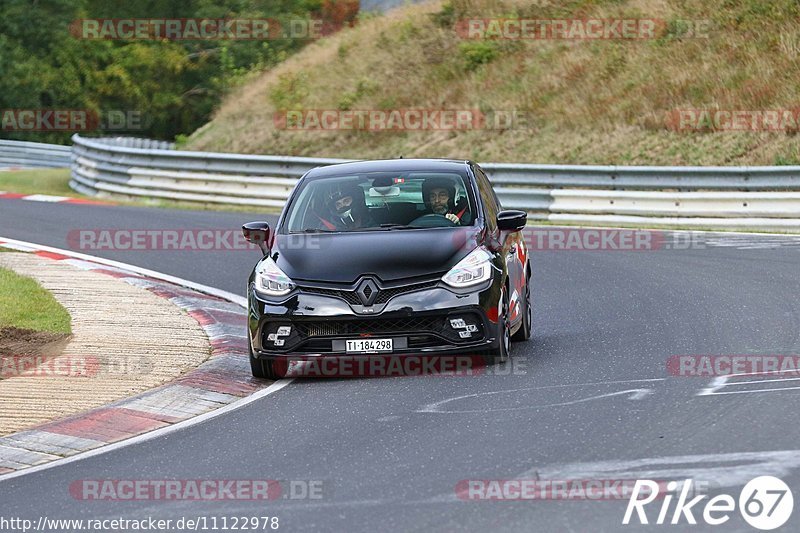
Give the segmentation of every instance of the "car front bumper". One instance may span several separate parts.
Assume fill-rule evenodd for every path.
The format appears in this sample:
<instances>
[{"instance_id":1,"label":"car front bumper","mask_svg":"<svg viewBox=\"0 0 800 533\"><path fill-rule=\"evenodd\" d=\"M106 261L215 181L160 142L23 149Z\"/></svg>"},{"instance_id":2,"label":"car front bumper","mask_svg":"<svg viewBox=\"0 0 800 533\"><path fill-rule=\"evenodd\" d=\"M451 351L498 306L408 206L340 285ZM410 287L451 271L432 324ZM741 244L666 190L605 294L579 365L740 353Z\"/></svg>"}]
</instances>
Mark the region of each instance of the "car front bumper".
<instances>
[{"instance_id":1,"label":"car front bumper","mask_svg":"<svg viewBox=\"0 0 800 533\"><path fill-rule=\"evenodd\" d=\"M472 355L499 348L497 320L500 282L492 278L483 286L468 292L456 293L440 283L427 289L397 295L371 313L338 297L298 290L279 302L264 298L255 291L251 282L248 296L249 332L252 354L257 359L273 361L300 358L351 356L345 349L345 341L368 338L393 340L394 348L391 352L379 352L373 355L400 357L411 355ZM368 357L374 354L359 354Z\"/></svg>"}]
</instances>

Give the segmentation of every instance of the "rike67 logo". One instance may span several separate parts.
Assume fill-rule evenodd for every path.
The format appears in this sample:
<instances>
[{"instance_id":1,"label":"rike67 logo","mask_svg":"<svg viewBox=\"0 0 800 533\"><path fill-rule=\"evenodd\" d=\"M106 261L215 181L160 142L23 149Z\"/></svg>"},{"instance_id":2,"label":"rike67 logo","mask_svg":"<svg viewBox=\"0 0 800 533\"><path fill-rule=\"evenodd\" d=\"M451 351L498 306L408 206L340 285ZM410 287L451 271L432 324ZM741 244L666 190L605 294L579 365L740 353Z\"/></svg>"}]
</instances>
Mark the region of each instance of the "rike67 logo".
<instances>
[{"instance_id":1,"label":"rike67 logo","mask_svg":"<svg viewBox=\"0 0 800 533\"><path fill-rule=\"evenodd\" d=\"M722 525L729 521L737 503L733 496L726 494L720 494L699 505L708 495L702 494L689 499L692 489L692 480L688 479L682 484L675 507L671 509L674 494L680 485L673 480L666 485L666 494L659 494L659 483L649 480L637 480L630 498L622 522L625 526L630 524L634 514L640 524L649 524L653 514L649 518L644 508L658 499L662 502L654 524L697 524L695 513L701 516L705 523L713 526ZM744 520L751 526L760 530L773 530L785 524L791 516L793 509L793 495L788 485L778 478L771 476L760 476L749 481L740 492L738 499L739 512Z\"/></svg>"}]
</instances>

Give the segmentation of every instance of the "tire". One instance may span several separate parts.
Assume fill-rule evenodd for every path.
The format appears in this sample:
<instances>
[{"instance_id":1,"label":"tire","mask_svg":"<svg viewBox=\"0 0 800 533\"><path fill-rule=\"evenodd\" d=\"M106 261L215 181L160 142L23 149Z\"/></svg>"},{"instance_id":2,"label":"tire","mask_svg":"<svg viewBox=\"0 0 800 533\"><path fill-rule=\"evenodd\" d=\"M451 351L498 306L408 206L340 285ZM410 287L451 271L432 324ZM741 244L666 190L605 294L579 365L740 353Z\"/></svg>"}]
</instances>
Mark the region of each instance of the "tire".
<instances>
[{"instance_id":1,"label":"tire","mask_svg":"<svg viewBox=\"0 0 800 533\"><path fill-rule=\"evenodd\" d=\"M528 277L525 284L525 289L523 313L523 321L521 326L517 332L512 337L512 341L526 341L530 339L532 331L532 314L531 295L530 278Z\"/></svg>"},{"instance_id":2,"label":"tire","mask_svg":"<svg viewBox=\"0 0 800 533\"><path fill-rule=\"evenodd\" d=\"M509 325L509 304L507 291L504 287L501 294L502 307L502 311L498 316L498 337L500 340L499 349L485 352L483 357L486 365L489 366L508 361L510 354L510 345L511 341Z\"/></svg>"},{"instance_id":3,"label":"tire","mask_svg":"<svg viewBox=\"0 0 800 533\"><path fill-rule=\"evenodd\" d=\"M275 362L271 360L259 360L254 357L252 351L252 347L250 347L250 362L252 377L259 379L266 379L277 380L283 378L285 374L282 372L277 371Z\"/></svg>"}]
</instances>

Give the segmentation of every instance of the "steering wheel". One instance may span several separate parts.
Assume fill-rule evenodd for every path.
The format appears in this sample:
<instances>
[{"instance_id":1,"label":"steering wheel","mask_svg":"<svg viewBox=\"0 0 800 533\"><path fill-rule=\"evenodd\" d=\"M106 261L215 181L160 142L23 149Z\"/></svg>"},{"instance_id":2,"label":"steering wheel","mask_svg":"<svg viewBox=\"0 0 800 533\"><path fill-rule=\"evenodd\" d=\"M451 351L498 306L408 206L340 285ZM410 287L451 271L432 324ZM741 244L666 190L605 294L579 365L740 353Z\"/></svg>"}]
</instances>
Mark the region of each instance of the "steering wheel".
<instances>
[{"instance_id":1,"label":"steering wheel","mask_svg":"<svg viewBox=\"0 0 800 533\"><path fill-rule=\"evenodd\" d=\"M408 224L409 226L422 227L453 227L457 225L443 215L433 213L429 213L417 218Z\"/></svg>"}]
</instances>

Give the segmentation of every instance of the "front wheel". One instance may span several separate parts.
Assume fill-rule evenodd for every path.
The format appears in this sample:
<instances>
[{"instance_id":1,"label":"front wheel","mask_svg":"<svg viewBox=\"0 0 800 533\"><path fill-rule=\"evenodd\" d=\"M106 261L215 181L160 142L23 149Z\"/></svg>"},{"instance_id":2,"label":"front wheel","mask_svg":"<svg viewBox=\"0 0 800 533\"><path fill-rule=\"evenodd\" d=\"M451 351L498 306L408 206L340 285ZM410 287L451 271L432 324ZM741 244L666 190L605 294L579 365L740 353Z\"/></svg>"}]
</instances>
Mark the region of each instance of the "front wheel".
<instances>
[{"instance_id":1,"label":"front wheel","mask_svg":"<svg viewBox=\"0 0 800 533\"><path fill-rule=\"evenodd\" d=\"M282 372L278 371L274 360L262 360L258 359L253 356L252 347L249 347L249 355L252 377L260 379L266 379L277 380L283 378L285 374Z\"/></svg>"},{"instance_id":2,"label":"front wheel","mask_svg":"<svg viewBox=\"0 0 800 533\"><path fill-rule=\"evenodd\" d=\"M532 328L532 310L531 297L530 278L528 278L525 283L524 306L522 310L523 316L523 321L521 326L517 332L512 337L512 341L526 341L531 338Z\"/></svg>"},{"instance_id":3,"label":"front wheel","mask_svg":"<svg viewBox=\"0 0 800 533\"><path fill-rule=\"evenodd\" d=\"M510 332L509 304L507 291L504 288L501 293L501 309L498 315L498 330L499 348L496 350L492 350L484 354L484 360L487 366L508 361L510 354L511 337Z\"/></svg>"}]
</instances>

